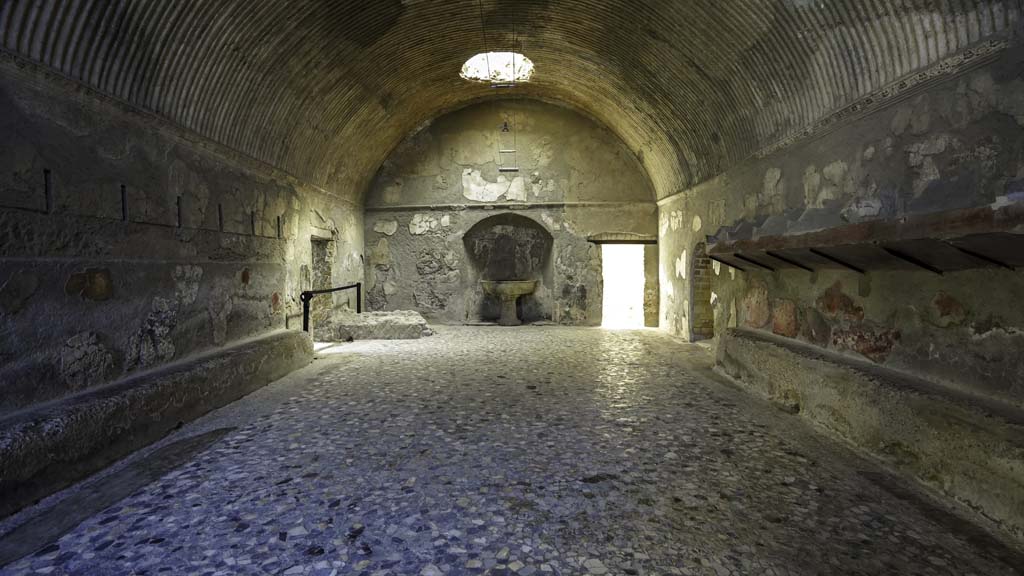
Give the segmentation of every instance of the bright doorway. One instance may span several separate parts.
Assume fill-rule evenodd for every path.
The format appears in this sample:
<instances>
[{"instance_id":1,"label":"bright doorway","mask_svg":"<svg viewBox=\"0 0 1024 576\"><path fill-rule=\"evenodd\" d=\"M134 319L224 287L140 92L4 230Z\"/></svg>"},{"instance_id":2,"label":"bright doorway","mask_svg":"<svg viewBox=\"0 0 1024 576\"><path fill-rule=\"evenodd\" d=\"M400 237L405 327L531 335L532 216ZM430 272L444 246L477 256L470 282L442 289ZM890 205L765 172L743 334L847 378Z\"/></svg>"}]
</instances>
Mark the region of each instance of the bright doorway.
<instances>
[{"instance_id":1,"label":"bright doorway","mask_svg":"<svg viewBox=\"0 0 1024 576\"><path fill-rule=\"evenodd\" d=\"M644 327L645 253L643 244L602 244L603 288L603 327L615 329L639 329Z\"/></svg>"}]
</instances>

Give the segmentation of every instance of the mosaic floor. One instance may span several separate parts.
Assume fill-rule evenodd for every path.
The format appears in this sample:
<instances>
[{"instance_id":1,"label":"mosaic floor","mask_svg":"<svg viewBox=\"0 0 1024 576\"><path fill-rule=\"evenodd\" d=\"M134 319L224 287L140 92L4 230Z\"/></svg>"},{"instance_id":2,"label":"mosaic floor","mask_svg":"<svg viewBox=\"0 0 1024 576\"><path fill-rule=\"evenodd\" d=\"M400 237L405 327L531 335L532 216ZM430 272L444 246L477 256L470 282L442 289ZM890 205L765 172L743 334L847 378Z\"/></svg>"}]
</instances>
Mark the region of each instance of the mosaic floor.
<instances>
[{"instance_id":1,"label":"mosaic floor","mask_svg":"<svg viewBox=\"0 0 1024 576\"><path fill-rule=\"evenodd\" d=\"M443 328L436 336L416 341L354 343L330 349L312 367L183 429L179 435L215 426L237 427L186 464L86 521L52 545L5 568L0 574L176 575L282 574L287 575L603 575L908 574L992 576L1015 573L1012 567L968 543L967 538L916 503L886 489L870 465L808 432L801 422L706 376L707 352L655 332L610 332L592 328Z\"/></svg>"}]
</instances>

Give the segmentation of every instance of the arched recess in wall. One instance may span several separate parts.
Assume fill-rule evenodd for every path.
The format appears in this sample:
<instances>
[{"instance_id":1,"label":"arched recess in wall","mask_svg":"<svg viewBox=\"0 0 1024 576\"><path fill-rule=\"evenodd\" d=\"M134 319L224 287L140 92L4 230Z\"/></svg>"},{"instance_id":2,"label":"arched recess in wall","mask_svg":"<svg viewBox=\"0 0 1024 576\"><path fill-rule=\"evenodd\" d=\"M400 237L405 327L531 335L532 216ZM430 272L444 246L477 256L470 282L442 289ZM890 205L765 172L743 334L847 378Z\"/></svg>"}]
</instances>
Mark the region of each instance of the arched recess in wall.
<instances>
[{"instance_id":1,"label":"arched recess in wall","mask_svg":"<svg viewBox=\"0 0 1024 576\"><path fill-rule=\"evenodd\" d=\"M690 300L692 306L691 323L691 330L692 340L702 340L714 337L714 309L711 301L712 295L711 278L713 273L712 262L707 255L706 243L700 242L694 249L693 256L691 261L690 282L691 295Z\"/></svg>"},{"instance_id":2,"label":"arched recess in wall","mask_svg":"<svg viewBox=\"0 0 1024 576\"><path fill-rule=\"evenodd\" d=\"M482 219L470 228L462 237L467 261L470 265L470 282L537 280L540 287L538 293L550 292L553 287L553 278L551 257L554 241L552 234L542 225L531 218L513 213L502 213ZM526 322L547 319L551 316L550 306L541 301L536 294L520 297L518 305L519 317ZM496 299L484 297L478 300L475 313L484 320L497 318L500 313Z\"/></svg>"},{"instance_id":3,"label":"arched recess in wall","mask_svg":"<svg viewBox=\"0 0 1024 576\"><path fill-rule=\"evenodd\" d=\"M503 281L524 280L541 280L550 275L550 263L554 237L543 225L528 217L512 213L503 213L483 219L472 227L462 236L468 260L481 280Z\"/></svg>"}]
</instances>

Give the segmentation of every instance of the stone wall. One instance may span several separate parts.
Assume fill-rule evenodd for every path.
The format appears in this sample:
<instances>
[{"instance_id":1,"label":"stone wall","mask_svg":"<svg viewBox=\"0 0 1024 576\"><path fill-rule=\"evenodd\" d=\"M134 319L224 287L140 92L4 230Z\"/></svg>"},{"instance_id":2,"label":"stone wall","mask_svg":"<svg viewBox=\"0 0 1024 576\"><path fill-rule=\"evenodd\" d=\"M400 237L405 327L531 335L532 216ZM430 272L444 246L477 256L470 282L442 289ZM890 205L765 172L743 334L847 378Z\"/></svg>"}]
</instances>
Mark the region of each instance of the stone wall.
<instances>
[{"instance_id":1,"label":"stone wall","mask_svg":"<svg viewBox=\"0 0 1024 576\"><path fill-rule=\"evenodd\" d=\"M0 285L0 416L43 402L92 389L119 378L254 335L285 327L288 317L300 314L299 291L310 286L311 236L332 238L337 247L332 273L338 283L362 279L362 214L326 191L310 187L273 168L170 125L156 117L93 93L76 83L25 64L5 61L0 71Z\"/></svg>"},{"instance_id":2,"label":"stone wall","mask_svg":"<svg viewBox=\"0 0 1024 576\"><path fill-rule=\"evenodd\" d=\"M499 314L496 302L484 297L478 284L482 273L472 265L462 238L480 221L509 212L532 220L552 236L551 255L537 276L541 283L536 294L520 299L528 320L548 319L565 324L595 325L601 322L601 250L587 239L595 234L620 233L653 237L656 226L656 212L651 185L638 161L611 132L576 112L549 104L525 100L500 100L474 105L440 117L407 139L383 165L366 199L367 303L372 310L413 309L434 321L456 323L494 319ZM498 167L518 162L519 172L500 172ZM517 149L515 156L499 150Z\"/></svg>"},{"instance_id":3,"label":"stone wall","mask_svg":"<svg viewBox=\"0 0 1024 576\"><path fill-rule=\"evenodd\" d=\"M748 238L822 230L851 223L973 207L997 206L1024 200L1024 81L1018 76L1024 57L1017 47L993 63L932 87L900 103L844 125L830 133L744 165L660 203L659 237L661 245L662 325L682 336L692 337L695 304L689 264L699 243L725 225L734 233ZM761 272L750 266L746 273L715 264L712 291L717 335L736 325L775 333L867 359L880 365L907 370L968 390L1024 404L1024 308L1018 303L1024 291L1024 272L985 268L937 275L927 271L872 271L865 275L839 270Z\"/></svg>"}]
</instances>

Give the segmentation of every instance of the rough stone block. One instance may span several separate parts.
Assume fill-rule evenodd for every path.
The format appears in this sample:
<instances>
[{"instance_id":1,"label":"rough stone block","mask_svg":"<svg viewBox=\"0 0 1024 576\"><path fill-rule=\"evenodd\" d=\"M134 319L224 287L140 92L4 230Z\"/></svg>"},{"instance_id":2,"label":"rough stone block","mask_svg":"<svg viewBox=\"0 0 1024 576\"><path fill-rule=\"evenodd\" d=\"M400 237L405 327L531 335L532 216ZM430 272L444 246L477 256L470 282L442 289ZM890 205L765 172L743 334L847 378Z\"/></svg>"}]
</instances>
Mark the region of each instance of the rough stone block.
<instances>
[{"instance_id":1,"label":"rough stone block","mask_svg":"<svg viewBox=\"0 0 1024 576\"><path fill-rule=\"evenodd\" d=\"M313 328L316 341L327 342L362 340L389 340L416 339L434 334L421 314L413 311L388 311L357 314L349 311L335 310L329 317Z\"/></svg>"}]
</instances>

